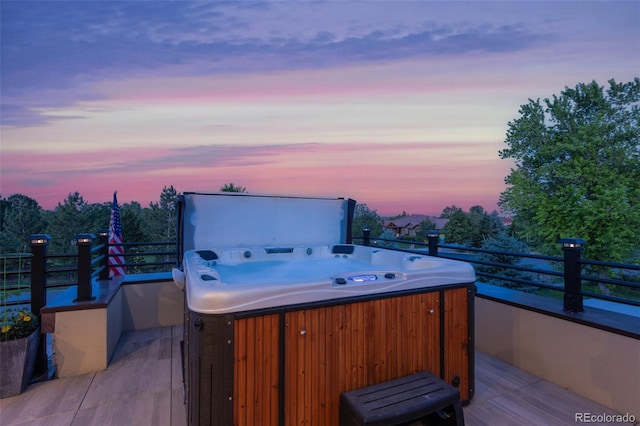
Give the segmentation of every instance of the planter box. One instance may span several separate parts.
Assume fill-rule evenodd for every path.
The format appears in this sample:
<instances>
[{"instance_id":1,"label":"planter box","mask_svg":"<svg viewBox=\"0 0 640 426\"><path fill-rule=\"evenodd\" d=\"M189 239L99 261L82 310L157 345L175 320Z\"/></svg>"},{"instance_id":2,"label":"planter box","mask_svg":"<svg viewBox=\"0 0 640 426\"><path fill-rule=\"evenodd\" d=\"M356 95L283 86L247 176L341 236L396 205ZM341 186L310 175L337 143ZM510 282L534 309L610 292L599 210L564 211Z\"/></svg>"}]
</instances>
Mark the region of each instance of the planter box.
<instances>
[{"instance_id":1,"label":"planter box","mask_svg":"<svg viewBox=\"0 0 640 426\"><path fill-rule=\"evenodd\" d=\"M33 374L39 341L40 330L39 326L30 336L20 339L0 342L0 398L3 398L19 394L29 385Z\"/></svg>"}]
</instances>

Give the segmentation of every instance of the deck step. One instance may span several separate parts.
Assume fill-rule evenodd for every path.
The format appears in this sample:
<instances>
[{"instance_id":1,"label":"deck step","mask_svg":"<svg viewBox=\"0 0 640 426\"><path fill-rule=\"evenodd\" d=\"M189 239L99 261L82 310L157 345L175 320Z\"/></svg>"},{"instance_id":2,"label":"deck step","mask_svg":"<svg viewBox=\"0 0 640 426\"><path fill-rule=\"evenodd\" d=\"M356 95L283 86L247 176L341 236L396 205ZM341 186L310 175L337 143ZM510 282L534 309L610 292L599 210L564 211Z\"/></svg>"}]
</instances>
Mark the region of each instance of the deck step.
<instances>
[{"instance_id":1,"label":"deck step","mask_svg":"<svg viewBox=\"0 0 640 426\"><path fill-rule=\"evenodd\" d=\"M459 390L431 373L425 371L366 387L343 393L340 398L340 426L389 426L406 424L420 420L429 425L449 425L464 426L464 419Z\"/></svg>"}]
</instances>

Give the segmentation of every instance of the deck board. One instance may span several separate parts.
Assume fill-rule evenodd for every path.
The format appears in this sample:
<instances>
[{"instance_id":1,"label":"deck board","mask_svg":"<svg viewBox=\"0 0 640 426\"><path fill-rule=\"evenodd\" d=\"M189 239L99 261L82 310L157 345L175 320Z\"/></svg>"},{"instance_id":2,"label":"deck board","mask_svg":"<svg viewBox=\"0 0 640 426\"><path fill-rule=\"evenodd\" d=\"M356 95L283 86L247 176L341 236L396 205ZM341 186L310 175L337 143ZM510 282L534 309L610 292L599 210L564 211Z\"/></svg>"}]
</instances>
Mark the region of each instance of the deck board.
<instances>
[{"instance_id":1,"label":"deck board","mask_svg":"<svg viewBox=\"0 0 640 426\"><path fill-rule=\"evenodd\" d=\"M0 399L0 426L19 425L28 426L101 425L160 425L183 426L187 421L183 402L182 375L180 364L180 342L182 338L182 326L175 326L124 333L109 368L100 372L34 384L20 395ZM466 424L471 426L496 425L575 425L575 412L582 412L615 414L611 410L562 388L480 352L476 352L476 391L472 401L464 410Z\"/></svg>"}]
</instances>

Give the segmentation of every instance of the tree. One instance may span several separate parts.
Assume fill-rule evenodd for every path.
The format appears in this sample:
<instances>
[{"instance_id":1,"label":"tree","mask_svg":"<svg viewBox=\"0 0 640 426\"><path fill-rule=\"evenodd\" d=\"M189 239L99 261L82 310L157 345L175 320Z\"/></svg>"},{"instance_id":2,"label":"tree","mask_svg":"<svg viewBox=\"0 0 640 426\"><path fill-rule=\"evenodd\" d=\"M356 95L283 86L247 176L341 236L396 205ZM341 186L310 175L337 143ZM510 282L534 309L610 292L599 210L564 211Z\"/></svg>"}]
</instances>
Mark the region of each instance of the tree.
<instances>
[{"instance_id":1,"label":"tree","mask_svg":"<svg viewBox=\"0 0 640 426\"><path fill-rule=\"evenodd\" d=\"M31 234L43 233L46 228L46 223L43 210L34 199L22 194L13 194L6 199L0 200L1 204L0 225L0 244L3 253L21 252L22 253L29 251L27 239Z\"/></svg>"},{"instance_id":2,"label":"tree","mask_svg":"<svg viewBox=\"0 0 640 426\"><path fill-rule=\"evenodd\" d=\"M53 212L48 212L49 217L47 231L51 235L50 250L53 253L68 253L74 251L73 245L75 240L75 235L81 233L95 233L98 229L103 228L108 224L108 207L106 206L102 209L93 207L77 192L67 194L67 198L56 206ZM106 214L106 224L104 217Z\"/></svg>"},{"instance_id":3,"label":"tree","mask_svg":"<svg viewBox=\"0 0 640 426\"><path fill-rule=\"evenodd\" d=\"M475 228L468 214L461 209L458 209L449 215L449 220L442 230L447 243L456 243L462 245L467 245L472 242L475 232Z\"/></svg>"},{"instance_id":4,"label":"tree","mask_svg":"<svg viewBox=\"0 0 640 426\"><path fill-rule=\"evenodd\" d=\"M560 94L542 102L530 100L519 108L520 117L509 123L505 143L509 146L499 152L501 159L515 159L515 167L505 179L508 188L501 194L500 205L503 210L513 213L530 227L527 238L541 241L546 252L559 248L558 239L565 237L578 237L586 239L585 256L614 261L627 261L640 246L640 166L640 78L635 78L632 82L620 83L610 80L606 90L594 81L588 84L580 83L574 89L566 87Z\"/></svg>"},{"instance_id":5,"label":"tree","mask_svg":"<svg viewBox=\"0 0 640 426\"><path fill-rule=\"evenodd\" d=\"M447 241L479 248L485 239L491 237L498 235L504 228L499 216L495 210L489 215L482 206L477 205L470 207L468 214L461 208L452 205L445 208L440 216L449 220L442 230Z\"/></svg>"},{"instance_id":6,"label":"tree","mask_svg":"<svg viewBox=\"0 0 640 426\"><path fill-rule=\"evenodd\" d=\"M362 228L366 226L370 228L370 235L372 236L381 235L383 231L383 219L378 215L376 210L372 210L364 203L357 203L355 209L352 225L352 230L353 236L358 237L362 236Z\"/></svg>"},{"instance_id":7,"label":"tree","mask_svg":"<svg viewBox=\"0 0 640 426\"><path fill-rule=\"evenodd\" d=\"M220 189L221 192L230 192L245 193L247 192L246 187L239 186L235 186L234 183L225 183Z\"/></svg>"},{"instance_id":8,"label":"tree","mask_svg":"<svg viewBox=\"0 0 640 426\"><path fill-rule=\"evenodd\" d=\"M148 209L143 210L144 214L144 225L143 230L150 241L175 241L177 237L177 224L176 220L177 215L176 206L178 194L173 186L165 187L161 191L159 202L151 202Z\"/></svg>"},{"instance_id":9,"label":"tree","mask_svg":"<svg viewBox=\"0 0 640 426\"><path fill-rule=\"evenodd\" d=\"M489 215L482 206L476 205L470 208L469 213L469 218L474 228L471 237L471 247L481 247L485 239L496 236L502 231L504 227L497 212L495 210Z\"/></svg>"},{"instance_id":10,"label":"tree","mask_svg":"<svg viewBox=\"0 0 640 426\"><path fill-rule=\"evenodd\" d=\"M478 264L476 267L477 271L497 275L502 275L511 278L529 280L533 279L532 274L528 272L510 268L510 266L520 265L521 259L519 256L508 255L503 253L509 253L528 254L529 250L526 244L513 237L509 236L504 230L493 236L483 240L482 249L494 252L492 253L483 252L477 255L477 261L497 263L504 264L509 266L503 267L491 265ZM509 281L484 277L480 277L480 281L511 288L515 288L526 291L533 291L538 287L532 286L527 286Z\"/></svg>"},{"instance_id":11,"label":"tree","mask_svg":"<svg viewBox=\"0 0 640 426\"><path fill-rule=\"evenodd\" d=\"M124 204L120 206L120 212L121 222L123 229L123 237L126 242L140 242L155 241L145 234L143 221L144 213L140 203L133 201L129 204ZM110 211L109 213L109 220L110 218Z\"/></svg>"},{"instance_id":12,"label":"tree","mask_svg":"<svg viewBox=\"0 0 640 426\"><path fill-rule=\"evenodd\" d=\"M419 239L425 240L426 242L428 232L436 229L436 224L428 217L419 223L419 233L418 235Z\"/></svg>"},{"instance_id":13,"label":"tree","mask_svg":"<svg viewBox=\"0 0 640 426\"><path fill-rule=\"evenodd\" d=\"M463 209L454 205L452 205L444 208L440 216L440 218L449 218L455 213L463 211Z\"/></svg>"},{"instance_id":14,"label":"tree","mask_svg":"<svg viewBox=\"0 0 640 426\"><path fill-rule=\"evenodd\" d=\"M142 210L143 221L140 227L144 232L147 241L162 242L173 242L177 241L177 204L178 196L177 192L173 186L164 187L161 192L159 202L151 202L148 208ZM168 262L175 260L175 256L169 255L159 255L153 260ZM168 247L160 246L150 248L145 246L146 252L159 252L166 251ZM131 208L136 209L137 207L132 205Z\"/></svg>"},{"instance_id":15,"label":"tree","mask_svg":"<svg viewBox=\"0 0 640 426\"><path fill-rule=\"evenodd\" d=\"M391 248L399 248L398 244L394 241L385 241L388 240L394 240L397 238L392 230L387 228L380 234L378 238L382 239L377 242L377 245L382 247Z\"/></svg>"}]
</instances>

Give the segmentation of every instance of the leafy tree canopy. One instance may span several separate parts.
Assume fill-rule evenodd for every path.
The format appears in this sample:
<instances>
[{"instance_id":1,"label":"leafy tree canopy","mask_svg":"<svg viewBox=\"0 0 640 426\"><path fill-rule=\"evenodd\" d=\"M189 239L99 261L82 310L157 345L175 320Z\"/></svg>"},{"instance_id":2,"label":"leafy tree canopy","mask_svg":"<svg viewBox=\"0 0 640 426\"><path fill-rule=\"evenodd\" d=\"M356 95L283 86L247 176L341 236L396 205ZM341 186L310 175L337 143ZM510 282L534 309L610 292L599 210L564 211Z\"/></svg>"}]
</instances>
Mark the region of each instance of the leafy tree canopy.
<instances>
[{"instance_id":1,"label":"leafy tree canopy","mask_svg":"<svg viewBox=\"0 0 640 426\"><path fill-rule=\"evenodd\" d=\"M436 225L432 220L427 217L424 220L420 222L419 227L420 231L418 236L423 239L423 240L427 238L427 233L432 230L436 229Z\"/></svg>"},{"instance_id":2,"label":"leafy tree canopy","mask_svg":"<svg viewBox=\"0 0 640 426\"><path fill-rule=\"evenodd\" d=\"M383 219L378 214L376 210L372 210L364 203L357 203L355 209L352 225L352 230L353 236L358 237L362 236L362 228L366 226L370 228L370 234L372 237L379 236L383 233Z\"/></svg>"},{"instance_id":3,"label":"leafy tree canopy","mask_svg":"<svg viewBox=\"0 0 640 426\"><path fill-rule=\"evenodd\" d=\"M447 243L455 243L463 245L467 245L471 244L475 230L474 226L468 214L461 209L458 209L448 216L449 220L443 229L443 231Z\"/></svg>"},{"instance_id":4,"label":"leafy tree canopy","mask_svg":"<svg viewBox=\"0 0 640 426\"><path fill-rule=\"evenodd\" d=\"M440 216L440 218L451 218L452 215L456 213L463 212L463 209L454 205L452 205L444 208Z\"/></svg>"},{"instance_id":5,"label":"leafy tree canopy","mask_svg":"<svg viewBox=\"0 0 640 426\"><path fill-rule=\"evenodd\" d=\"M476 247L481 247L485 239L491 237L495 236L504 229L502 222L497 212L487 213L483 207L478 205L472 206L467 214L462 208L453 205L445 207L441 215L442 218L448 218L449 220L442 231L447 242Z\"/></svg>"},{"instance_id":6,"label":"leafy tree canopy","mask_svg":"<svg viewBox=\"0 0 640 426\"><path fill-rule=\"evenodd\" d=\"M595 82L578 84L575 88L567 88L559 95L543 101L531 99L519 109L520 117L508 123L508 129L505 142L508 147L499 152L501 159L515 159L515 166L504 180L508 187L501 195L500 204L503 210L514 213L527 226L528 238L533 241L540 241L548 253L559 249L558 238L577 237L587 240L586 250L590 258L626 261L640 245L640 161L640 78L627 83L620 83L610 80L606 89Z\"/></svg>"},{"instance_id":7,"label":"leafy tree canopy","mask_svg":"<svg viewBox=\"0 0 640 426\"><path fill-rule=\"evenodd\" d=\"M46 226L46 222L44 218L43 210L34 199L22 194L14 194L5 199L0 200L0 244L3 253L18 252L27 252L27 238L32 234L44 233Z\"/></svg>"}]
</instances>

